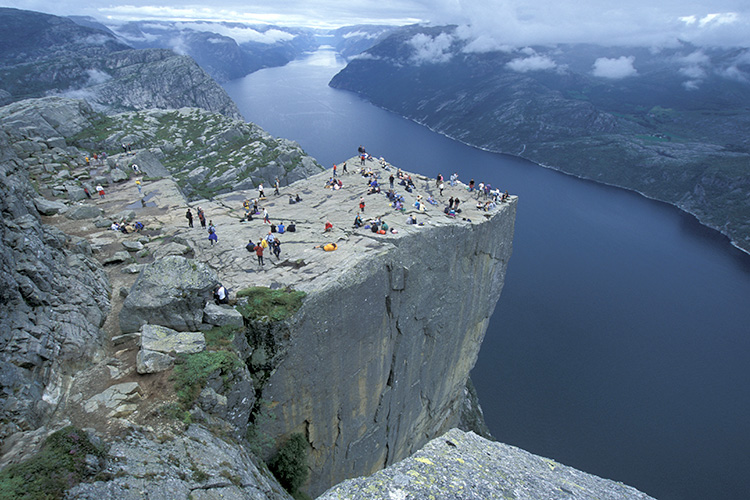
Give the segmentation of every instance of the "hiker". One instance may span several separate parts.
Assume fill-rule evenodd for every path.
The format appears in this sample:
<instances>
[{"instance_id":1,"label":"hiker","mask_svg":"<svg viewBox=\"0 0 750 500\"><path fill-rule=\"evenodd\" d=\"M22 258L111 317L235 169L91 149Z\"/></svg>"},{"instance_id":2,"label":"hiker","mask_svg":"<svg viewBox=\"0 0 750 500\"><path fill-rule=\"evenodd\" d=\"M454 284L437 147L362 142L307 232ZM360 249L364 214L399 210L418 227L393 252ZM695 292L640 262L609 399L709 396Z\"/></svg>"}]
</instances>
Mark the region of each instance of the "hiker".
<instances>
[{"instance_id":1,"label":"hiker","mask_svg":"<svg viewBox=\"0 0 750 500\"><path fill-rule=\"evenodd\" d=\"M84 192L86 196L90 199L92 198L92 196L90 192L87 187L84 187Z\"/></svg>"},{"instance_id":2,"label":"hiker","mask_svg":"<svg viewBox=\"0 0 750 500\"><path fill-rule=\"evenodd\" d=\"M136 178L135 183L139 193L140 194L142 193L142 189L141 182L138 178L137 180Z\"/></svg>"},{"instance_id":3,"label":"hiker","mask_svg":"<svg viewBox=\"0 0 750 500\"><path fill-rule=\"evenodd\" d=\"M333 225L330 221L326 221L324 227L324 232L328 232L332 231Z\"/></svg>"},{"instance_id":4,"label":"hiker","mask_svg":"<svg viewBox=\"0 0 750 500\"><path fill-rule=\"evenodd\" d=\"M263 258L263 252L264 248L263 248L262 244L258 243L260 244L256 245L254 249L256 253L259 265L262 266L264 265ZM266 240L262 240L262 242L264 241Z\"/></svg>"},{"instance_id":5,"label":"hiker","mask_svg":"<svg viewBox=\"0 0 750 500\"><path fill-rule=\"evenodd\" d=\"M218 242L218 235L217 237L215 226L214 226L212 221L209 221L209 225L208 230L209 235L208 238L211 244L212 245L217 242Z\"/></svg>"},{"instance_id":6,"label":"hiker","mask_svg":"<svg viewBox=\"0 0 750 500\"><path fill-rule=\"evenodd\" d=\"M280 247L281 243L278 239L274 238L273 242L271 244L272 251L278 261L280 258L280 251L281 253Z\"/></svg>"},{"instance_id":7,"label":"hiker","mask_svg":"<svg viewBox=\"0 0 750 500\"><path fill-rule=\"evenodd\" d=\"M222 284L218 284L214 290L214 300L216 305L224 304L228 304L228 294L226 288Z\"/></svg>"},{"instance_id":8,"label":"hiker","mask_svg":"<svg viewBox=\"0 0 750 500\"><path fill-rule=\"evenodd\" d=\"M285 231L286 230L282 220L277 227L277 231L279 234L283 234Z\"/></svg>"},{"instance_id":9,"label":"hiker","mask_svg":"<svg viewBox=\"0 0 750 500\"><path fill-rule=\"evenodd\" d=\"M263 211L263 215L264 223L266 223L270 224L270 219L269 214L264 206Z\"/></svg>"},{"instance_id":10,"label":"hiker","mask_svg":"<svg viewBox=\"0 0 750 500\"><path fill-rule=\"evenodd\" d=\"M201 225L202 229L206 227L206 221L204 212L200 206L198 206L197 209L198 218L199 218Z\"/></svg>"},{"instance_id":11,"label":"hiker","mask_svg":"<svg viewBox=\"0 0 750 500\"><path fill-rule=\"evenodd\" d=\"M193 215L190 208L188 208L186 214L186 219L187 217L189 227L192 228L194 227L193 222Z\"/></svg>"},{"instance_id":12,"label":"hiker","mask_svg":"<svg viewBox=\"0 0 750 500\"><path fill-rule=\"evenodd\" d=\"M132 169L134 173L135 174L137 175L141 173L141 171L138 165L134 163L131 166Z\"/></svg>"},{"instance_id":13,"label":"hiker","mask_svg":"<svg viewBox=\"0 0 750 500\"><path fill-rule=\"evenodd\" d=\"M265 198L264 189L262 183L258 185L258 189L259 197L261 199Z\"/></svg>"},{"instance_id":14,"label":"hiker","mask_svg":"<svg viewBox=\"0 0 750 500\"><path fill-rule=\"evenodd\" d=\"M344 174L348 174L347 165L345 161L342 166L342 171Z\"/></svg>"},{"instance_id":15,"label":"hiker","mask_svg":"<svg viewBox=\"0 0 750 500\"><path fill-rule=\"evenodd\" d=\"M95 188L98 193L100 197L100 199L103 199L105 197L105 193L104 189L101 185L97 185L96 188Z\"/></svg>"},{"instance_id":16,"label":"hiker","mask_svg":"<svg viewBox=\"0 0 750 500\"><path fill-rule=\"evenodd\" d=\"M278 177L275 178L274 189L274 195L280 195L279 186L280 188L280 183Z\"/></svg>"},{"instance_id":17,"label":"hiker","mask_svg":"<svg viewBox=\"0 0 750 500\"><path fill-rule=\"evenodd\" d=\"M323 249L323 250L328 252L336 250L338 248L336 243L328 243L324 245L319 245L312 247L315 249Z\"/></svg>"},{"instance_id":18,"label":"hiker","mask_svg":"<svg viewBox=\"0 0 750 500\"><path fill-rule=\"evenodd\" d=\"M335 164L333 164L333 177L335 178L337 175L337 165Z\"/></svg>"},{"instance_id":19,"label":"hiker","mask_svg":"<svg viewBox=\"0 0 750 500\"><path fill-rule=\"evenodd\" d=\"M363 198L360 198L360 200L359 207L361 212L364 213L365 207L365 203Z\"/></svg>"},{"instance_id":20,"label":"hiker","mask_svg":"<svg viewBox=\"0 0 750 500\"><path fill-rule=\"evenodd\" d=\"M252 239L249 239L249 241L247 245L246 244L246 248L248 252L253 252L255 248L255 243L253 243Z\"/></svg>"}]
</instances>

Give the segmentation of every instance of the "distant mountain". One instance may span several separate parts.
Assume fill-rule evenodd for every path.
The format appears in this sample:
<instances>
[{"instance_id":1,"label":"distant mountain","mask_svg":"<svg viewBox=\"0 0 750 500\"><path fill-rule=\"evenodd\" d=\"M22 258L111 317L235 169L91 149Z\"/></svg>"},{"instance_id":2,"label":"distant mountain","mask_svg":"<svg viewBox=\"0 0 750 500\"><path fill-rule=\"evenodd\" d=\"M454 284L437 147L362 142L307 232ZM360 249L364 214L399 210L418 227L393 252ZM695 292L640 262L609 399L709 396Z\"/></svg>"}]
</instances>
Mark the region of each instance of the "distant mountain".
<instances>
[{"instance_id":1,"label":"distant mountain","mask_svg":"<svg viewBox=\"0 0 750 500\"><path fill-rule=\"evenodd\" d=\"M326 33L325 38L319 39L332 47L344 57L348 59L357 55L363 52L377 44L398 27L393 26L371 25L353 25L339 28Z\"/></svg>"},{"instance_id":2,"label":"distant mountain","mask_svg":"<svg viewBox=\"0 0 750 500\"><path fill-rule=\"evenodd\" d=\"M272 26L257 26L238 23L136 21L118 25L112 24L106 26L121 39L136 48L166 48L191 57L217 81L222 82L241 77L265 67L281 66L296 58L304 52L318 48L314 33L310 30Z\"/></svg>"},{"instance_id":3,"label":"distant mountain","mask_svg":"<svg viewBox=\"0 0 750 500\"><path fill-rule=\"evenodd\" d=\"M104 111L118 111L154 108L178 108L188 106L198 107L234 118L242 117L237 108L223 89L191 59L166 50L135 50L118 40L112 33L88 26L82 26L69 19L35 12L0 7L0 104L47 95L61 95L86 99L94 108Z\"/></svg>"},{"instance_id":4,"label":"distant mountain","mask_svg":"<svg viewBox=\"0 0 750 500\"><path fill-rule=\"evenodd\" d=\"M704 223L725 232L740 247L750 252L750 115L750 49L700 48L687 44L659 51L639 48L584 45L559 45L552 47L498 48L459 36L455 27L429 27L411 26L397 30L353 60L329 83L332 87L353 91L382 106L456 139L488 150L518 155L571 174L639 191L647 196L672 203L697 216Z\"/></svg>"}]
</instances>

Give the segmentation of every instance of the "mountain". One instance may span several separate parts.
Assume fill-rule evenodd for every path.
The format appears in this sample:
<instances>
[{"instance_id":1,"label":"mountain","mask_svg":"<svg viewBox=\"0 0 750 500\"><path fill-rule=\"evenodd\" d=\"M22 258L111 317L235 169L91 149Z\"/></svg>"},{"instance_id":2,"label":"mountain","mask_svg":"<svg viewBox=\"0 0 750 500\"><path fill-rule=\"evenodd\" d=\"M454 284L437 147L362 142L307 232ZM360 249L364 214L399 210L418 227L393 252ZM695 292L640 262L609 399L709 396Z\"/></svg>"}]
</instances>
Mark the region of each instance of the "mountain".
<instances>
[{"instance_id":1,"label":"mountain","mask_svg":"<svg viewBox=\"0 0 750 500\"><path fill-rule=\"evenodd\" d=\"M701 48L686 44L658 51L638 48L565 45L496 49L462 37L455 27L407 27L396 31L352 61L329 82L332 87L353 91L382 107L397 112L450 137L484 149L522 156L538 163L578 176L635 190L647 196L671 203L695 215L701 222L726 234L739 247L750 252L750 139L745 132L750 128L750 49Z\"/></svg>"},{"instance_id":2,"label":"mountain","mask_svg":"<svg viewBox=\"0 0 750 500\"><path fill-rule=\"evenodd\" d=\"M313 31L304 29L269 26L260 26L235 23L144 21L134 21L122 24L111 24L107 26L121 40L136 48L166 48L191 57L217 81L223 82L241 77L265 67L281 66L294 59L304 52L318 48Z\"/></svg>"},{"instance_id":3,"label":"mountain","mask_svg":"<svg viewBox=\"0 0 750 500\"><path fill-rule=\"evenodd\" d=\"M361 53L375 45L397 27L393 26L371 25L355 25L342 27L328 32L320 38L321 42L333 46L336 51L344 57L348 59Z\"/></svg>"},{"instance_id":4,"label":"mountain","mask_svg":"<svg viewBox=\"0 0 750 500\"><path fill-rule=\"evenodd\" d=\"M189 57L177 55L170 51L157 49L135 50L119 41L110 33L95 28L78 25L69 19L40 13L0 7L0 89L0 103L7 103L29 98L55 94L86 99L95 108L104 111L118 111L153 108L179 108L185 106L195 106L235 118L241 117L236 106L221 87Z\"/></svg>"}]
</instances>

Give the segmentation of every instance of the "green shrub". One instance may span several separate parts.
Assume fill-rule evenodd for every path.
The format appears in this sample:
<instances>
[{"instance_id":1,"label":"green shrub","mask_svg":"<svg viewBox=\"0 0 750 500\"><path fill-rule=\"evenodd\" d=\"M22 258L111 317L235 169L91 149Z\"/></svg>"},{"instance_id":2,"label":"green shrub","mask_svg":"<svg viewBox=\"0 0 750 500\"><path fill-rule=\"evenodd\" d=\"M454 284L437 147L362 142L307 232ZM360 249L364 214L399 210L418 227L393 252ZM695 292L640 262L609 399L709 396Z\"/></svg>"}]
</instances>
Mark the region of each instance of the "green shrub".
<instances>
[{"instance_id":1,"label":"green shrub","mask_svg":"<svg viewBox=\"0 0 750 500\"><path fill-rule=\"evenodd\" d=\"M67 490L85 479L85 463L87 455L94 455L101 458L106 454L90 442L86 434L70 425L52 434L46 439L39 452L27 461L9 466L0 473L0 500L46 500L63 498Z\"/></svg>"},{"instance_id":2,"label":"green shrub","mask_svg":"<svg viewBox=\"0 0 750 500\"><path fill-rule=\"evenodd\" d=\"M274 321L281 321L291 316L298 311L306 294L307 293L290 289L278 289L272 290L266 287L251 287L237 292L237 298L247 297L247 304L237 305L237 309L246 319L259 319L265 316Z\"/></svg>"},{"instance_id":3,"label":"green shrub","mask_svg":"<svg viewBox=\"0 0 750 500\"><path fill-rule=\"evenodd\" d=\"M214 372L219 371L226 382L227 375L236 369L241 367L242 363L234 352L221 350L217 351L205 351L193 354L183 354L178 356L172 377L178 398L183 407L187 409L191 406L204 387L208 379Z\"/></svg>"},{"instance_id":4,"label":"green shrub","mask_svg":"<svg viewBox=\"0 0 750 500\"><path fill-rule=\"evenodd\" d=\"M290 436L287 442L282 445L278 452L271 460L268 465L270 470L282 486L291 494L295 494L298 490L306 481L308 474L307 455L308 445L304 437L301 433L297 433Z\"/></svg>"}]
</instances>

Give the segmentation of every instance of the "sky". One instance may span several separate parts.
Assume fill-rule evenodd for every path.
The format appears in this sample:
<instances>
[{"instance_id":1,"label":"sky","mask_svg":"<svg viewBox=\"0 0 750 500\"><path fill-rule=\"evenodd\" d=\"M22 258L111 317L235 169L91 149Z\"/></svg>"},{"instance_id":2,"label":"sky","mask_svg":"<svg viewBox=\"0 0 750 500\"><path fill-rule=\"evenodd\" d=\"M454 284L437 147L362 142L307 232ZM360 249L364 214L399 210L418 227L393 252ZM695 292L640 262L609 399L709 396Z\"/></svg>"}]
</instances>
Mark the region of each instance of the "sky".
<instances>
[{"instance_id":1,"label":"sky","mask_svg":"<svg viewBox=\"0 0 750 500\"><path fill-rule=\"evenodd\" d=\"M392 24L399 25L419 23L467 25L464 32L486 46L589 42L602 44L659 47L674 45L680 40L703 46L750 46L750 0L622 0L618 2L605 2L601 0L382 0L263 0L215 0L194 5L188 0L94 0L87 2L76 0L0 0L0 6L39 11L59 15L88 15L106 22L153 19L168 20L206 20L269 24L284 26L330 28L356 24Z\"/></svg>"}]
</instances>

